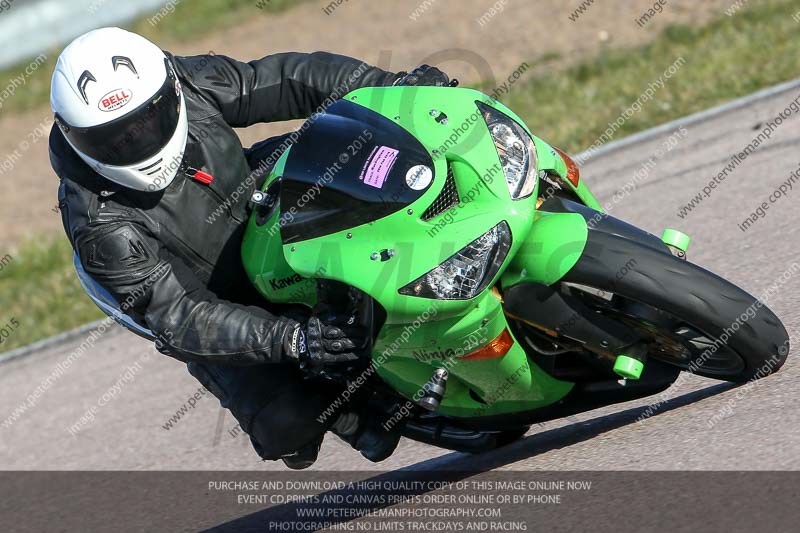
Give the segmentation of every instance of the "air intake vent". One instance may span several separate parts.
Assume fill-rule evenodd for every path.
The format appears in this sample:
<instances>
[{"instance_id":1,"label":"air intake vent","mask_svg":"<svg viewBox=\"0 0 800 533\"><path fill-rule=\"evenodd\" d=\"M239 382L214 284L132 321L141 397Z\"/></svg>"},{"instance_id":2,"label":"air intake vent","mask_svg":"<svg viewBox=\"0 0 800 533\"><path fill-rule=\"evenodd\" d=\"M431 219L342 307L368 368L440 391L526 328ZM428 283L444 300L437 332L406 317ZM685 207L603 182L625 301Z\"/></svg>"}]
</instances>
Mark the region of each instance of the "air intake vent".
<instances>
[{"instance_id":1,"label":"air intake vent","mask_svg":"<svg viewBox=\"0 0 800 533\"><path fill-rule=\"evenodd\" d=\"M161 166L156 166L161 164L164 158L160 158L150 165L138 169L139 171L144 172L148 175L153 175L161 170Z\"/></svg>"},{"instance_id":2,"label":"air intake vent","mask_svg":"<svg viewBox=\"0 0 800 533\"><path fill-rule=\"evenodd\" d=\"M422 220L428 221L443 213L455 205L459 204L460 201L452 169L448 164L448 171L443 190L425 212L421 216Z\"/></svg>"}]
</instances>

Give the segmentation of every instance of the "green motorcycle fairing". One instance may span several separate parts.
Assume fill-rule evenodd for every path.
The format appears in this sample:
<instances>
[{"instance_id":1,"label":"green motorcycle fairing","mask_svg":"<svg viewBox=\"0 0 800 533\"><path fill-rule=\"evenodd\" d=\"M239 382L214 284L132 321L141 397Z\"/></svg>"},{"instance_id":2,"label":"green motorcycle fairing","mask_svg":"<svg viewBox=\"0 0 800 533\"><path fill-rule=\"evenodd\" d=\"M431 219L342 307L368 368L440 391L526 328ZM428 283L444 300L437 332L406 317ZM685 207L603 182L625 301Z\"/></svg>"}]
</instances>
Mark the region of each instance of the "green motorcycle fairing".
<instances>
[{"instance_id":1,"label":"green motorcycle fairing","mask_svg":"<svg viewBox=\"0 0 800 533\"><path fill-rule=\"evenodd\" d=\"M515 121L532 139L539 171L559 176L588 206L600 208L582 181L575 187L567 181L567 165L554 149L532 134L522 120L502 104L472 89L440 87L359 88L304 124L301 138L283 153L262 189L271 200L255 207L241 248L246 271L260 293L271 301L315 304L315 277L340 281L362 290L384 308L387 317L374 345L372 369L401 395L415 401L436 368L447 368L450 376L439 414L470 418L532 410L561 400L574 384L552 378L530 360L509 329L500 298L492 288L500 279L504 287L529 280L552 285L577 262L586 241L587 226L580 214L536 212L538 181L528 198L512 200L495 143L481 111L486 105ZM400 292L503 222L511 235L505 257L477 294L465 299L435 299ZM503 337L514 340L501 354L475 354L488 344Z\"/></svg>"}]
</instances>

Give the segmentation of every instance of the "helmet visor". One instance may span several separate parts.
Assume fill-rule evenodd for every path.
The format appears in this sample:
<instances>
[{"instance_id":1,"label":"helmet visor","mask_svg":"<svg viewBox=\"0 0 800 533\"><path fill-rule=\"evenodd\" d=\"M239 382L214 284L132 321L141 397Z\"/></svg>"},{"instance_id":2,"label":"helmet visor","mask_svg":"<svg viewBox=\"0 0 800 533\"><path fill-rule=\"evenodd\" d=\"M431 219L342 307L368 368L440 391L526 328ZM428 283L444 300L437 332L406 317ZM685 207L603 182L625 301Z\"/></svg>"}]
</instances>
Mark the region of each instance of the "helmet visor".
<instances>
[{"instance_id":1,"label":"helmet visor","mask_svg":"<svg viewBox=\"0 0 800 533\"><path fill-rule=\"evenodd\" d=\"M166 60L167 78L162 86L153 97L130 112L109 122L86 128L74 127L65 122L57 113L56 120L64 134L74 147L86 155L104 164L115 166L128 166L144 161L158 153L174 135L181 110L181 92L177 77L168 60Z\"/></svg>"}]
</instances>

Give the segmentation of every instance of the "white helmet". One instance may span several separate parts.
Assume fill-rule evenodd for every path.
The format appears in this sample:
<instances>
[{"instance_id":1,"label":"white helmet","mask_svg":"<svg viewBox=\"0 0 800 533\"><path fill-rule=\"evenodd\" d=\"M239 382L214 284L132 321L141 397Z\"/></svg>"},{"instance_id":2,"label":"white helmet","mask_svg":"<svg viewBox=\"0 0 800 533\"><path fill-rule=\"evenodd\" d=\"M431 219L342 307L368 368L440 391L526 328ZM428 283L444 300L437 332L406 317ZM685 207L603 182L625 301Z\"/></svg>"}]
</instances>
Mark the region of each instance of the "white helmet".
<instances>
[{"instance_id":1,"label":"white helmet","mask_svg":"<svg viewBox=\"0 0 800 533\"><path fill-rule=\"evenodd\" d=\"M187 141L188 123L184 99L176 73L169 59L159 47L139 35L117 28L110 27L91 31L77 38L64 49L58 59L51 83L51 106L57 123L68 142L81 158L101 175L123 186L142 191L155 191L163 189L171 183L179 170Z\"/></svg>"}]
</instances>

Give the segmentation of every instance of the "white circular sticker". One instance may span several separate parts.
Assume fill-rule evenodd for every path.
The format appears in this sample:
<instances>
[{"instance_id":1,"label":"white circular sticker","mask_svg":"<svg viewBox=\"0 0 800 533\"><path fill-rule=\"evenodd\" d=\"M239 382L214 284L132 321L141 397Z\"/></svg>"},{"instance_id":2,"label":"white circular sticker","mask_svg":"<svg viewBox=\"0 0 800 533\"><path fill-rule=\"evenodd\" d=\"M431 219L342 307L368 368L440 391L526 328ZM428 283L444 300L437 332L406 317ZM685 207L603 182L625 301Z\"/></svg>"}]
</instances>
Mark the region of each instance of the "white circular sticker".
<instances>
[{"instance_id":1,"label":"white circular sticker","mask_svg":"<svg viewBox=\"0 0 800 533\"><path fill-rule=\"evenodd\" d=\"M406 174L405 179L407 185L414 190L422 190L429 186L433 178L433 173L430 167L423 165L417 165L410 168Z\"/></svg>"}]
</instances>

